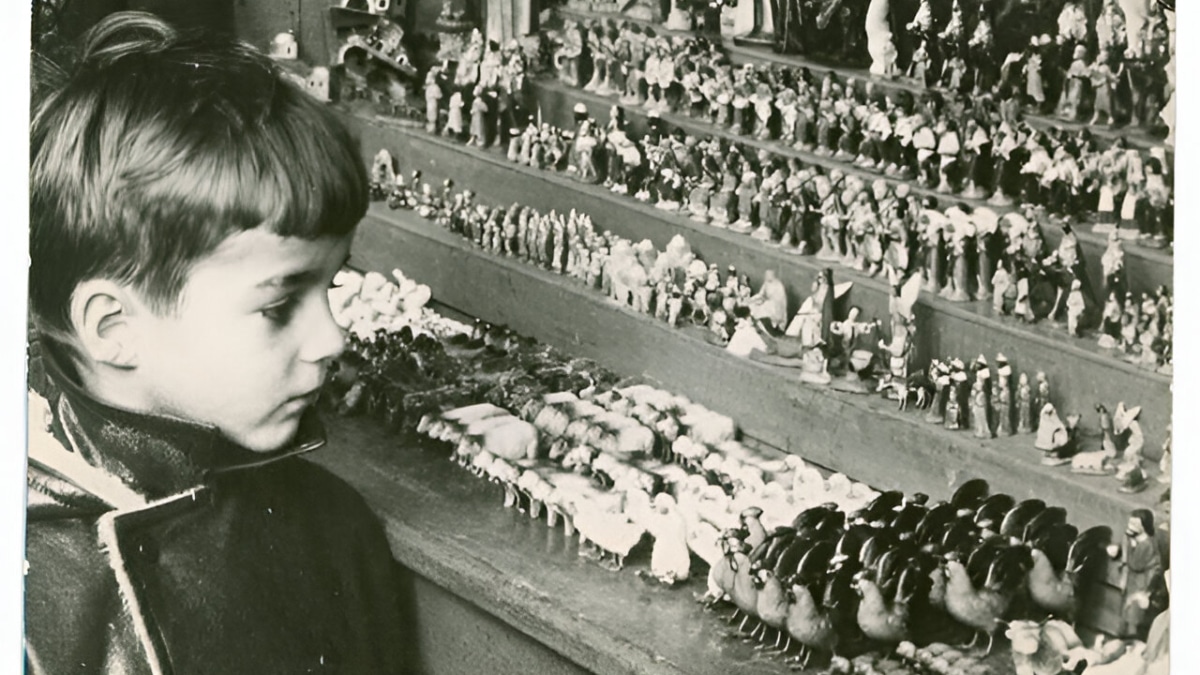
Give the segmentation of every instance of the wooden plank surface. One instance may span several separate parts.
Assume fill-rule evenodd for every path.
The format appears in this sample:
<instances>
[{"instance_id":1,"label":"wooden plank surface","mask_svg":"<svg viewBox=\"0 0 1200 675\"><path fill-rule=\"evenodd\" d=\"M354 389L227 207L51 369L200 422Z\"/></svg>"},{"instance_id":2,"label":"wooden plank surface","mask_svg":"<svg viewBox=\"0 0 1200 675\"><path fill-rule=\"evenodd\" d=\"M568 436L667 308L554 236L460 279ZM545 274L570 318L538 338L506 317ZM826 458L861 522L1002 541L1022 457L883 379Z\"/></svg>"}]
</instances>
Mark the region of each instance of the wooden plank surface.
<instances>
[{"instance_id":1,"label":"wooden plank surface","mask_svg":"<svg viewBox=\"0 0 1200 675\"><path fill-rule=\"evenodd\" d=\"M1157 498L1158 487L1138 495L1118 494L1113 478L1078 476L1063 468L1043 467L1030 435L980 441L967 432L956 432L923 422L920 413L897 412L893 403L874 396L853 396L799 383L796 372L734 357L713 345L614 303L568 279L519 262L479 252L462 239L407 211L392 212L375 204L356 237L353 265L386 272L395 267L431 286L438 301L471 316L506 325L577 356L593 358L621 374L645 376L733 418L754 438L882 489L900 489L945 499L957 485L971 478L985 477L995 488L1019 499L1035 497L1066 507L1077 526L1121 525L1132 508L1151 506Z\"/></svg>"},{"instance_id":2,"label":"wooden plank surface","mask_svg":"<svg viewBox=\"0 0 1200 675\"><path fill-rule=\"evenodd\" d=\"M756 289L765 270L775 270L788 289L790 310L796 311L824 264L810 257L792 255L767 246L751 238L708 226L611 193L599 186L581 184L564 176L510 164L496 153L460 146L417 130L402 129L356 117L350 118L363 138L364 153L369 155L386 146L406 170L421 169L429 182L452 178L459 188L472 188L484 203L508 205L514 202L564 212L576 208L592 216L597 228L637 240L648 237L661 251L675 234L682 234L703 260L748 273ZM1084 428L1095 426L1094 405L1103 402L1111 411L1119 400L1142 407L1141 421L1147 437L1147 456L1156 457L1170 419L1172 400L1169 377L1136 367L1099 350L1093 338L1074 339L1046 325L1030 326L990 315L990 303L953 303L923 294L915 309L919 334L916 346L916 363L927 363L930 357L956 356L968 362L981 353L992 361L997 353L1005 353L1016 372L1046 371L1054 390L1053 398L1062 413L1082 413ZM887 318L890 290L883 281L835 267L835 281L855 280L850 302L861 307L866 318Z\"/></svg>"}]
</instances>

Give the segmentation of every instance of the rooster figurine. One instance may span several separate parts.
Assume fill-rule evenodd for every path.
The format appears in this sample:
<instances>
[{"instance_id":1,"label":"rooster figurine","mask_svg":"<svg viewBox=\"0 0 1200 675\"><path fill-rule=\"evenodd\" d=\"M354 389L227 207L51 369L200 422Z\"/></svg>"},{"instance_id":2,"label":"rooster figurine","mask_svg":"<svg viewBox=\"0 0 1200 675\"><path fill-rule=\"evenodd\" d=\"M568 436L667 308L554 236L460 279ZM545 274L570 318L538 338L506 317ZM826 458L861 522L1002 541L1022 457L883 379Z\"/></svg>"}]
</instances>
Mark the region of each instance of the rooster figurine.
<instances>
[{"instance_id":1,"label":"rooster figurine","mask_svg":"<svg viewBox=\"0 0 1200 675\"><path fill-rule=\"evenodd\" d=\"M976 632L970 646L975 644L980 634L986 634L989 640L986 653L990 653L993 643L995 629L1007 611L1031 564L1029 551L1023 547L1002 545L990 547L986 542L978 548L965 565L959 560L952 558L945 562L946 579L945 606L948 614ZM985 562L986 568L983 583L978 585L968 572L968 565L975 570L982 569Z\"/></svg>"},{"instance_id":2,"label":"rooster figurine","mask_svg":"<svg viewBox=\"0 0 1200 675\"><path fill-rule=\"evenodd\" d=\"M1057 524L1040 532L1031 534L1028 541L1032 562L1028 575L1028 587L1031 599L1038 608L1069 621L1074 619L1081 592L1105 569L1106 551L1114 536L1110 527L1096 526L1074 537L1074 528L1066 524Z\"/></svg>"}]
</instances>

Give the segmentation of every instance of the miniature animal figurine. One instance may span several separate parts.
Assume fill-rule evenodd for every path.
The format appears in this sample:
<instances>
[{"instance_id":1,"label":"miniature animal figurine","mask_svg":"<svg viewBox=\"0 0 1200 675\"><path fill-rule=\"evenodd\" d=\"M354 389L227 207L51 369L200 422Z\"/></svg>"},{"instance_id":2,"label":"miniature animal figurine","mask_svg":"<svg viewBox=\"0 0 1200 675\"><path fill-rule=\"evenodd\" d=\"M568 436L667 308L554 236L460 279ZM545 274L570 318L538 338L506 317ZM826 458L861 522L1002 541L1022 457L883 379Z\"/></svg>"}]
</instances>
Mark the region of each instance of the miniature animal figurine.
<instances>
[{"instance_id":1,"label":"miniature animal figurine","mask_svg":"<svg viewBox=\"0 0 1200 675\"><path fill-rule=\"evenodd\" d=\"M1008 623L1005 635L1011 642L1014 667L1016 675L1060 675L1067 670L1066 665L1071 661L1074 651L1083 646L1082 642L1070 624L1055 618L1042 623L1026 620L1016 620ZM1074 670L1077 674L1081 669Z\"/></svg>"}]
</instances>

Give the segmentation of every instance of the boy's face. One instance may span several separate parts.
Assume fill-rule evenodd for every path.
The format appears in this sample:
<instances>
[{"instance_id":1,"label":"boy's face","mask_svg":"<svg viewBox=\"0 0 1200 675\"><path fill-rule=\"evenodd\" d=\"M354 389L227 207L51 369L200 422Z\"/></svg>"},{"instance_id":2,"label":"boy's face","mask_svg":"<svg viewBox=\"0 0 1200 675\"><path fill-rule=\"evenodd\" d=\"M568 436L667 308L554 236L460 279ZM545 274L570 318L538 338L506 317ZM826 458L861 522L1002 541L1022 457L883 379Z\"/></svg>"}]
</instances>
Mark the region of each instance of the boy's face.
<instances>
[{"instance_id":1,"label":"boy's face","mask_svg":"<svg viewBox=\"0 0 1200 675\"><path fill-rule=\"evenodd\" d=\"M326 292L334 276L347 259L352 236L311 240L279 236L258 228L233 235L193 267L181 295L177 311L161 316L142 311L137 322L137 363L133 381L152 412L168 414L216 426L230 438L250 450L265 452L280 449L294 437L302 413L314 402L330 362L344 348L344 335L331 316Z\"/></svg>"}]
</instances>

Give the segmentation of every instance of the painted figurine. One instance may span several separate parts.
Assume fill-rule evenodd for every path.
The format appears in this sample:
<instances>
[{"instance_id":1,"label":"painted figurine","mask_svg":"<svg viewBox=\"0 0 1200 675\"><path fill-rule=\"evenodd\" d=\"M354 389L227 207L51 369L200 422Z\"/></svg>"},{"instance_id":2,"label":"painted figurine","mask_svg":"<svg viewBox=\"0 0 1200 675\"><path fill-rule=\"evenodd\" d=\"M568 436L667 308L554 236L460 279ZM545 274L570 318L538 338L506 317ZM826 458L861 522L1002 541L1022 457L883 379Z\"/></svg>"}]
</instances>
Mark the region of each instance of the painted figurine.
<instances>
[{"instance_id":1,"label":"painted figurine","mask_svg":"<svg viewBox=\"0 0 1200 675\"><path fill-rule=\"evenodd\" d=\"M1032 412L1034 403L1032 391L1026 373L1021 373L1018 378L1018 382L1016 394L1017 418L1017 433L1022 434L1031 433L1034 429L1032 421Z\"/></svg>"},{"instance_id":2,"label":"painted figurine","mask_svg":"<svg viewBox=\"0 0 1200 675\"><path fill-rule=\"evenodd\" d=\"M985 367L977 373L975 381L972 386L970 398L971 427L976 438L992 438L993 434L989 419L988 382L988 371Z\"/></svg>"},{"instance_id":3,"label":"painted figurine","mask_svg":"<svg viewBox=\"0 0 1200 675\"><path fill-rule=\"evenodd\" d=\"M1150 509L1137 509L1132 511L1125 532L1125 538L1120 546L1113 545L1109 547L1109 553L1120 568L1122 599L1120 637L1127 639L1143 639L1147 636L1149 619L1155 615L1157 609L1155 601L1163 581L1163 574L1161 554L1155 536L1154 518Z\"/></svg>"},{"instance_id":4,"label":"painted figurine","mask_svg":"<svg viewBox=\"0 0 1200 675\"><path fill-rule=\"evenodd\" d=\"M1013 435L1011 379L1011 368L1003 354L998 354L996 358L996 371L990 403L995 421L995 436L1004 437Z\"/></svg>"}]
</instances>

